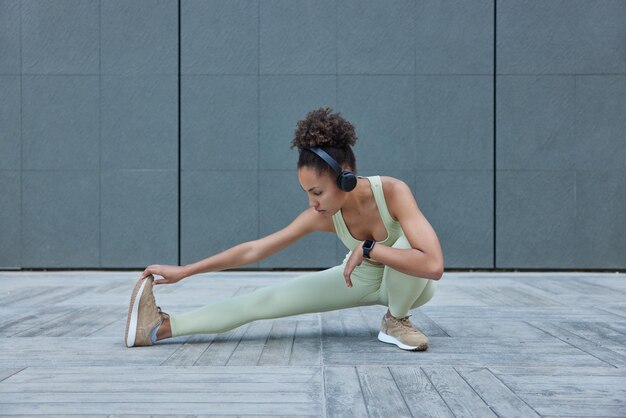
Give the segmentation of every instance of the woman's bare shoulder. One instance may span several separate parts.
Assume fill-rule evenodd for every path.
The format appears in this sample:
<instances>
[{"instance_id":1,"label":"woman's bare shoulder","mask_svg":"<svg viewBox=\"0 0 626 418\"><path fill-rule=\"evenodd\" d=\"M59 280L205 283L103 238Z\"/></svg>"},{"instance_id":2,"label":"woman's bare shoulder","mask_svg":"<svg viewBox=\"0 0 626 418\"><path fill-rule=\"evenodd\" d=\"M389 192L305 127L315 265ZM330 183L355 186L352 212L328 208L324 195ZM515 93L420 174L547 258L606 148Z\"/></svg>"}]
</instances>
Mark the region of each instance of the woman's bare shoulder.
<instances>
[{"instance_id":1,"label":"woman's bare shoulder","mask_svg":"<svg viewBox=\"0 0 626 418\"><path fill-rule=\"evenodd\" d=\"M407 183L400 179L395 178L390 176L380 176L381 180L382 187L386 197L387 192L391 197L395 193L405 193L408 191L412 193L410 187Z\"/></svg>"},{"instance_id":2,"label":"woman's bare shoulder","mask_svg":"<svg viewBox=\"0 0 626 418\"><path fill-rule=\"evenodd\" d=\"M393 202L397 200L396 197L402 194L409 194L413 197L413 194L409 186L403 181L399 179L393 177L387 176L380 176L384 196L387 207L393 219L397 221L398 219L394 212L395 208Z\"/></svg>"}]
</instances>

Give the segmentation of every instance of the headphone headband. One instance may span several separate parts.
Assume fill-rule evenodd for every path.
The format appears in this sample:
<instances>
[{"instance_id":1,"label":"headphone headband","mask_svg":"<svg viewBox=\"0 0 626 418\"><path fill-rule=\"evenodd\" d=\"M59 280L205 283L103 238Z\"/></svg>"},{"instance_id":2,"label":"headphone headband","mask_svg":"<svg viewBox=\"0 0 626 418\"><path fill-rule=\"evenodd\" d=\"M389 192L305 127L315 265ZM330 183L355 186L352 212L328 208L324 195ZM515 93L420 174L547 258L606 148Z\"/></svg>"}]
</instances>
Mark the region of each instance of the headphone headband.
<instances>
[{"instance_id":1,"label":"headphone headband","mask_svg":"<svg viewBox=\"0 0 626 418\"><path fill-rule=\"evenodd\" d=\"M307 148L317 154L319 156L326 161L326 162L337 174L341 174L342 170L340 166L335 159L330 156L327 152L322 149L318 147L313 147L315 148Z\"/></svg>"},{"instance_id":2,"label":"headphone headband","mask_svg":"<svg viewBox=\"0 0 626 418\"><path fill-rule=\"evenodd\" d=\"M352 190L356 187L357 181L356 176L352 172L348 171L344 171L334 158L331 157L327 152L317 146L312 148L305 148L313 152L323 159L337 174L336 182L338 187L342 190L348 192Z\"/></svg>"}]
</instances>

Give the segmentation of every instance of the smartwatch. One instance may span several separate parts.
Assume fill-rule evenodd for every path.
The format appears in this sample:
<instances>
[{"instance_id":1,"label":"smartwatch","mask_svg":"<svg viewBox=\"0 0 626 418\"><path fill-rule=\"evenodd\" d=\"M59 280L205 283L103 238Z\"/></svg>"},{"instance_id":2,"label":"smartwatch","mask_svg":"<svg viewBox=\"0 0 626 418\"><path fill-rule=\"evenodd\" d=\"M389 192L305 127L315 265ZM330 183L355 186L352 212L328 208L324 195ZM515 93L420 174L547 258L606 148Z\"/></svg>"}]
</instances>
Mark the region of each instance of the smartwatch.
<instances>
[{"instance_id":1,"label":"smartwatch","mask_svg":"<svg viewBox=\"0 0 626 418\"><path fill-rule=\"evenodd\" d=\"M365 241L362 247L363 249L363 254L365 258L370 259L370 253L373 248L375 244L375 241L373 240L365 240Z\"/></svg>"}]
</instances>

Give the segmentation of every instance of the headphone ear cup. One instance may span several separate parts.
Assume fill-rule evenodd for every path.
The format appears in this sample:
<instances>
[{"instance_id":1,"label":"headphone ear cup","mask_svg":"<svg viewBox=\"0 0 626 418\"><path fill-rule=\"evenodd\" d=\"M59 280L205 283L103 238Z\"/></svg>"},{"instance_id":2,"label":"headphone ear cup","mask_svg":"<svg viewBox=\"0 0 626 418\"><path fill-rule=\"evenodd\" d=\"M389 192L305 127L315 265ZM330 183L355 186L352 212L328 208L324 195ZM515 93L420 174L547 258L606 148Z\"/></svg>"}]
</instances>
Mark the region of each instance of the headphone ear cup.
<instances>
[{"instance_id":1,"label":"headphone ear cup","mask_svg":"<svg viewBox=\"0 0 626 418\"><path fill-rule=\"evenodd\" d=\"M349 192L355 188L357 183L357 179L355 175L351 172L347 171L343 171L337 178L337 183L340 189L344 191Z\"/></svg>"}]
</instances>

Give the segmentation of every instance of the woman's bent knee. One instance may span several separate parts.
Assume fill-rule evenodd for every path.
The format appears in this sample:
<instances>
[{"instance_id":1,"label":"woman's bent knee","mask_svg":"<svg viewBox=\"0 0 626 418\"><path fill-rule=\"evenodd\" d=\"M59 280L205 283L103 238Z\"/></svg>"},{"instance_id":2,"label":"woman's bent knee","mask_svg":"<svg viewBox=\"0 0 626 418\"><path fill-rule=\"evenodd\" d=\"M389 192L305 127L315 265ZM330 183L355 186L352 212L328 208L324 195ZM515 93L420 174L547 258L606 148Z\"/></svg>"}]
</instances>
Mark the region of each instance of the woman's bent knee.
<instances>
[{"instance_id":1,"label":"woman's bent knee","mask_svg":"<svg viewBox=\"0 0 626 418\"><path fill-rule=\"evenodd\" d=\"M420 295L414 303L411 308L412 309L422 306L428 302L432 299L435 293L437 286L437 282L433 280L429 280L427 284Z\"/></svg>"}]
</instances>

